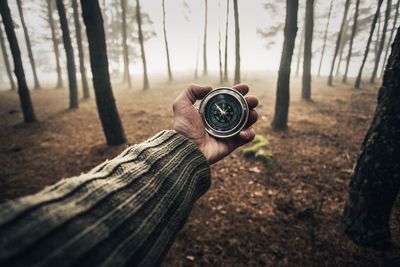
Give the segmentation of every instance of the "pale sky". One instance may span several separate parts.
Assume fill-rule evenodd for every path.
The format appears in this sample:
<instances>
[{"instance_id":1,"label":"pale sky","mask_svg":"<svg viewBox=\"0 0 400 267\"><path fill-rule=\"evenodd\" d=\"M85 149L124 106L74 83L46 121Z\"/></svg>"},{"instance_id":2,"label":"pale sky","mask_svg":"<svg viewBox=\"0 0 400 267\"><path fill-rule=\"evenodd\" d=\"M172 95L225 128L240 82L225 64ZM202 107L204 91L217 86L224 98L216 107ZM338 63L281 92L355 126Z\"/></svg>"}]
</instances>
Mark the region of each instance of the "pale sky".
<instances>
[{"instance_id":1,"label":"pale sky","mask_svg":"<svg viewBox=\"0 0 400 267\"><path fill-rule=\"evenodd\" d=\"M281 4L282 8L274 15L264 9L263 4L269 2L265 0L239 0L239 15L241 47L241 67L243 71L276 71L279 66L283 40L283 31L274 37L275 45L267 49L266 40L261 38L257 33L257 29L270 27L285 20L285 3ZM200 47L199 68L201 74L202 67L202 49L204 26L204 0L187 0L190 10L184 9L182 0L166 0L166 10L168 37L170 49L171 63L173 71L194 71L197 51ZM145 47L149 73L166 73L166 59L162 28L162 17L161 0L141 0L142 11L149 14L154 23L153 28L157 35L145 43ZM39 13L38 0L24 1L25 19L28 25L33 45L33 52L39 66L41 62L54 62L54 57L51 40L43 40L42 35L49 35L50 31L46 23ZM217 71L219 67L218 62L218 30L221 29L222 49L224 45L226 10L226 0L208 0L208 66L210 71ZM313 45L314 54L312 67L314 74L317 70L320 57L321 37L326 25L329 0L316 0L315 15L316 19L314 31L315 38ZM335 34L339 29L345 0L335 0L333 14L328 34ZM231 0L229 26L229 56L228 60L230 71L233 71L234 61L234 31L233 4ZM17 32L25 69L28 79L31 79L31 71L21 28L17 28ZM330 41L326 51L323 69L323 75L328 72L332 58L334 42ZM55 74L52 68L39 68L40 79L55 79ZM300 0L301 8L299 12L299 27L297 43L300 39L301 30L304 14L304 8L305 0ZM133 74L142 72L142 67L140 59L133 59L130 68ZM357 36L355 41L356 49L364 46L367 35L363 33ZM15 1L9 0L13 17L17 24L20 23ZM350 74L354 75L358 70L360 64L359 60L355 60L350 67ZM364 6L377 1L362 1ZM70 0L64 0L65 5L70 8ZM60 49L64 61L65 53L61 45ZM293 60L295 63L297 52L295 48ZM352 4L350 15L352 15L354 8ZM107 3L119 0L106 0ZM185 15L189 17L189 21L185 20ZM370 70L367 63L366 71ZM133 0L127 0L133 3Z\"/></svg>"}]
</instances>

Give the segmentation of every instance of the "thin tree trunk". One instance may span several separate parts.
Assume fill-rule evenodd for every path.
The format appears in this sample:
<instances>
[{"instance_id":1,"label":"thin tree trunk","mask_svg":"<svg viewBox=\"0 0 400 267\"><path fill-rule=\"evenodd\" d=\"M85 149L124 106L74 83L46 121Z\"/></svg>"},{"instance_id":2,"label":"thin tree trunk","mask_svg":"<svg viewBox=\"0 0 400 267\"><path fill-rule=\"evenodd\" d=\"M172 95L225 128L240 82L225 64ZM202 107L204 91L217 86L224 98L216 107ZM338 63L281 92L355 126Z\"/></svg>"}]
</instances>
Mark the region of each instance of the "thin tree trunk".
<instances>
[{"instance_id":1,"label":"thin tree trunk","mask_svg":"<svg viewBox=\"0 0 400 267\"><path fill-rule=\"evenodd\" d=\"M60 54L58 45L58 41L56 35L56 29L53 17L53 5L54 1L50 0L47 0L48 21L51 31L53 47L56 63L57 79L57 83L56 88L62 88L63 86L62 74L60 62Z\"/></svg>"},{"instance_id":2,"label":"thin tree trunk","mask_svg":"<svg viewBox=\"0 0 400 267\"><path fill-rule=\"evenodd\" d=\"M173 79L172 74L170 60L169 48L168 44L166 26L165 1L166 0L162 0L163 19L163 26L164 40L166 52L167 62L167 66L169 81L173 81L171 80Z\"/></svg>"},{"instance_id":3,"label":"thin tree trunk","mask_svg":"<svg viewBox=\"0 0 400 267\"><path fill-rule=\"evenodd\" d=\"M239 21L238 2L237 0L233 0L234 5L234 9L235 29L235 70L234 83L238 85L241 81L241 73L240 66L241 68L240 57L240 34Z\"/></svg>"},{"instance_id":4,"label":"thin tree trunk","mask_svg":"<svg viewBox=\"0 0 400 267\"><path fill-rule=\"evenodd\" d=\"M197 51L196 62L195 69L194 78L197 79L198 77L199 64L200 50L199 42L198 41Z\"/></svg>"},{"instance_id":5,"label":"thin tree trunk","mask_svg":"<svg viewBox=\"0 0 400 267\"><path fill-rule=\"evenodd\" d=\"M303 27L300 36L300 42L297 55L297 60L296 71L295 75L297 76L299 75L301 62L303 49L304 42L304 38L305 32L304 25Z\"/></svg>"},{"instance_id":6,"label":"thin tree trunk","mask_svg":"<svg viewBox=\"0 0 400 267\"><path fill-rule=\"evenodd\" d=\"M18 92L22 110L25 123L30 123L36 121L36 118L31 99L29 90L26 81L22 62L21 55L18 43L14 29L14 24L11 15L7 0L0 0L0 14L1 14L5 30L14 62L14 72L17 79L18 85Z\"/></svg>"},{"instance_id":7,"label":"thin tree trunk","mask_svg":"<svg viewBox=\"0 0 400 267\"><path fill-rule=\"evenodd\" d=\"M78 108L79 104L78 99L77 83L76 76L76 71L74 55L70 35L66 13L64 5L62 0L56 0L56 4L60 20L61 30L62 28L63 41L66 55L67 63L68 76L70 96L70 101L69 105L70 109Z\"/></svg>"},{"instance_id":8,"label":"thin tree trunk","mask_svg":"<svg viewBox=\"0 0 400 267\"><path fill-rule=\"evenodd\" d=\"M391 238L389 224L390 215L394 203L398 195L400 184L400 111L400 95L399 91L400 77L400 28L397 33L383 78L383 82L378 94L378 102L373 121L364 139L350 179L349 197L345 206L343 223L346 235L354 242L359 245L380 250L385 250L391 247Z\"/></svg>"},{"instance_id":9,"label":"thin tree trunk","mask_svg":"<svg viewBox=\"0 0 400 267\"><path fill-rule=\"evenodd\" d=\"M230 0L227 0L227 8L226 19L225 36L225 41L224 58L224 81L227 82L228 80L228 39L229 21L229 6Z\"/></svg>"},{"instance_id":10,"label":"thin tree trunk","mask_svg":"<svg viewBox=\"0 0 400 267\"><path fill-rule=\"evenodd\" d=\"M23 30L26 42L26 44L28 51L28 56L31 64L34 81L34 89L38 89L40 88L40 84L38 78L36 68L36 66L32 50L30 39L28 32L28 30L26 26L22 9L22 4L21 0L17 0L17 5L21 21L21 23Z\"/></svg>"},{"instance_id":11,"label":"thin tree trunk","mask_svg":"<svg viewBox=\"0 0 400 267\"><path fill-rule=\"evenodd\" d=\"M312 51L313 32L314 24L314 0L306 0L306 11L305 18L306 16L305 25L305 38L304 53L303 68L302 91L302 99L309 100L311 99L311 73Z\"/></svg>"},{"instance_id":12,"label":"thin tree trunk","mask_svg":"<svg viewBox=\"0 0 400 267\"><path fill-rule=\"evenodd\" d=\"M204 30L203 47L203 75L208 75L207 57L207 29L208 11L208 2L209 1L205 0L205 19Z\"/></svg>"},{"instance_id":13,"label":"thin tree trunk","mask_svg":"<svg viewBox=\"0 0 400 267\"><path fill-rule=\"evenodd\" d=\"M129 52L127 42L127 29L126 16L127 4L127 0L121 0L122 20L122 39L123 45L122 43L123 51L123 55L124 69L123 80L124 82L128 82L128 87L131 88L131 79L129 69Z\"/></svg>"},{"instance_id":14,"label":"thin tree trunk","mask_svg":"<svg viewBox=\"0 0 400 267\"><path fill-rule=\"evenodd\" d=\"M378 23L378 26L376 32L376 40L374 48L375 57L375 61L378 53L378 51L380 38L381 24L381 15L379 15L377 25Z\"/></svg>"},{"instance_id":15,"label":"thin tree trunk","mask_svg":"<svg viewBox=\"0 0 400 267\"><path fill-rule=\"evenodd\" d=\"M141 54L143 66L143 89L146 90L149 88L149 83L147 71L147 66L145 53L144 44L144 39L142 29L142 23L141 16L140 5L139 0L136 0L136 16L138 27L138 33L140 46L141 50Z\"/></svg>"},{"instance_id":16,"label":"thin tree trunk","mask_svg":"<svg viewBox=\"0 0 400 267\"><path fill-rule=\"evenodd\" d=\"M396 28L398 17L400 2L400 0L398 0L395 11L395 15L392 28L391 31L390 36L387 43L385 50L385 54L384 59L382 66L382 68L380 74L380 79L383 75L386 63L390 48L391 43L392 43L394 32Z\"/></svg>"},{"instance_id":17,"label":"thin tree trunk","mask_svg":"<svg viewBox=\"0 0 400 267\"><path fill-rule=\"evenodd\" d=\"M333 0L331 0L328 16L327 22L324 35L323 47L322 49L320 63L319 62L318 77L319 77L321 72L322 64L325 52L326 46L327 37L329 25L330 23L331 16L333 4Z\"/></svg>"},{"instance_id":18,"label":"thin tree trunk","mask_svg":"<svg viewBox=\"0 0 400 267\"><path fill-rule=\"evenodd\" d=\"M363 59L355 82L355 86L353 86L357 89L359 89L361 84L362 73L368 56L369 51L372 38L380 12L380 9L382 5L383 1L384 0L379 0L377 8L375 13L373 19L369 36Z\"/></svg>"},{"instance_id":19,"label":"thin tree trunk","mask_svg":"<svg viewBox=\"0 0 400 267\"><path fill-rule=\"evenodd\" d=\"M346 45L347 40L346 37L349 25L349 20L346 19L345 27L344 28L342 33L341 42L339 49L339 53L338 62L336 70L336 74L335 75L336 77L339 76L342 62L343 58L344 49Z\"/></svg>"},{"instance_id":20,"label":"thin tree trunk","mask_svg":"<svg viewBox=\"0 0 400 267\"><path fill-rule=\"evenodd\" d=\"M379 65L382 53L384 48L386 35L388 24L390 17L392 2L392 0L387 0L387 6L386 11L384 24L382 34L377 53L375 62L374 67L370 81L371 83L375 83L376 78Z\"/></svg>"},{"instance_id":21,"label":"thin tree trunk","mask_svg":"<svg viewBox=\"0 0 400 267\"><path fill-rule=\"evenodd\" d=\"M0 41L3 57L4 60L4 64L6 68L7 75L9 79L11 88L11 90L15 90L16 88L16 86L14 80L12 76L12 73L7 51L4 38L3 33L1 26L0 27Z\"/></svg>"},{"instance_id":22,"label":"thin tree trunk","mask_svg":"<svg viewBox=\"0 0 400 267\"><path fill-rule=\"evenodd\" d=\"M342 82L345 83L347 82L347 79L350 62L352 54L352 50L355 36L356 36L357 30L357 23L358 19L359 11L360 0L356 0L355 13L353 19L352 31L351 34L349 48L346 63L345 72L343 76Z\"/></svg>"},{"instance_id":23,"label":"thin tree trunk","mask_svg":"<svg viewBox=\"0 0 400 267\"><path fill-rule=\"evenodd\" d=\"M333 74L335 66L336 60L339 50L344 29L350 4L350 0L346 0L345 5L344 14L342 19L341 26L339 31L335 49L334 54L332 61L330 72L328 79L328 86L332 86L333 84Z\"/></svg>"},{"instance_id":24,"label":"thin tree trunk","mask_svg":"<svg viewBox=\"0 0 400 267\"><path fill-rule=\"evenodd\" d=\"M125 143L126 140L123 128L117 109L113 95L108 68L107 49L105 39L105 35L100 7L97 0L81 0L81 5L84 22L86 26L86 32L89 44L90 59L93 78L93 83L98 111L107 142L110 145L119 145Z\"/></svg>"},{"instance_id":25,"label":"thin tree trunk","mask_svg":"<svg viewBox=\"0 0 400 267\"><path fill-rule=\"evenodd\" d=\"M290 79L291 65L293 53L297 31L297 22L298 4L298 0L286 0L286 16L284 34L284 39L283 48L278 76L277 92L276 97L275 109L274 118L271 126L275 129L286 129L287 127L290 95L289 87L290 85Z\"/></svg>"},{"instance_id":26,"label":"thin tree trunk","mask_svg":"<svg viewBox=\"0 0 400 267\"><path fill-rule=\"evenodd\" d=\"M218 48L219 64L219 68L220 84L224 83L223 82L223 77L222 60L221 42L221 33L220 22L220 18L219 16L218 23ZM218 13L220 13L220 0L219 0L218 5Z\"/></svg>"},{"instance_id":27,"label":"thin tree trunk","mask_svg":"<svg viewBox=\"0 0 400 267\"><path fill-rule=\"evenodd\" d=\"M85 62L85 58L84 54L82 38L81 31L81 27L79 17L78 5L77 0L72 0L72 5L74 13L74 19L78 49L79 59L81 78L83 93L83 98L86 99L90 97L90 96L87 79L86 75Z\"/></svg>"}]
</instances>

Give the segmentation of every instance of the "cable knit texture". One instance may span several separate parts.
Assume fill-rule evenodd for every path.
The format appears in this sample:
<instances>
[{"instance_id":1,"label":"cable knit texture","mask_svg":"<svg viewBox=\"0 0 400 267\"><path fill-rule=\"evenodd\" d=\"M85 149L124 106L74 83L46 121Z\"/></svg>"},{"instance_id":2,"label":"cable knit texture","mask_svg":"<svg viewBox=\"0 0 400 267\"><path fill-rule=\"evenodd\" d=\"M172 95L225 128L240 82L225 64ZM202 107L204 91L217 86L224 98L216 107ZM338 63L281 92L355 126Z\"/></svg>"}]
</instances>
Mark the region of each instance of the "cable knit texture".
<instances>
[{"instance_id":1,"label":"cable knit texture","mask_svg":"<svg viewBox=\"0 0 400 267\"><path fill-rule=\"evenodd\" d=\"M5 203L0 208L0 266L150 266L159 265L172 243L176 235L187 219L194 203L210 186L211 179L209 165L198 147L188 139L173 131L163 131L145 142L130 147L115 158L99 165L86 174L62 180L36 194ZM35 177L30 177L32 183Z\"/></svg>"}]
</instances>

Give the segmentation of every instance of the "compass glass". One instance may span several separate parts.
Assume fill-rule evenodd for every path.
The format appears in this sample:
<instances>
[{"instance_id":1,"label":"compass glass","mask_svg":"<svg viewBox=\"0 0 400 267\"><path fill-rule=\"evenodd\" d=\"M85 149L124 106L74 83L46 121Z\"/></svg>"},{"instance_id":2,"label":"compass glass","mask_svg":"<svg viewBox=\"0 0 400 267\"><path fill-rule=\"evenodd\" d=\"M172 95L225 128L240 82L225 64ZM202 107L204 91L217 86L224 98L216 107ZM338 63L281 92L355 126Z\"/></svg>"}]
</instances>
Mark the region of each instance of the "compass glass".
<instances>
[{"instance_id":1,"label":"compass glass","mask_svg":"<svg viewBox=\"0 0 400 267\"><path fill-rule=\"evenodd\" d=\"M223 132L230 131L234 129L240 124L242 117L243 110L241 105L239 101L234 96L227 94L220 94L215 96L206 104L205 109L205 118L206 122L212 129L216 131Z\"/></svg>"}]
</instances>

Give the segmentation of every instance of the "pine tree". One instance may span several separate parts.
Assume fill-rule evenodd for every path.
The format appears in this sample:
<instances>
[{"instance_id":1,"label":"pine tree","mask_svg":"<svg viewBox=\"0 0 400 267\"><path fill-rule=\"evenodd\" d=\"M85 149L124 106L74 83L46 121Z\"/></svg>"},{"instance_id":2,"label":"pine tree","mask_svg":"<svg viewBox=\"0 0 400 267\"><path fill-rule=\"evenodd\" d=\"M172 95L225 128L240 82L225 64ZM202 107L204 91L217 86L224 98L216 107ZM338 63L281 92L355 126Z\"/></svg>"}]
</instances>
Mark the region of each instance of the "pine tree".
<instances>
[{"instance_id":1,"label":"pine tree","mask_svg":"<svg viewBox=\"0 0 400 267\"><path fill-rule=\"evenodd\" d=\"M147 71L147 65L145 51L144 44L144 40L142 28L142 21L140 9L140 5L139 0L136 0L136 18L138 26L138 33L140 46L141 50L141 54L143 67L143 89L146 90L149 88L149 83Z\"/></svg>"},{"instance_id":2,"label":"pine tree","mask_svg":"<svg viewBox=\"0 0 400 267\"><path fill-rule=\"evenodd\" d=\"M241 73L240 66L241 68L240 57L240 34L239 21L238 2L237 0L233 0L234 5L234 9L235 29L235 68L234 83L238 85L241 81Z\"/></svg>"},{"instance_id":3,"label":"pine tree","mask_svg":"<svg viewBox=\"0 0 400 267\"><path fill-rule=\"evenodd\" d=\"M173 79L172 74L170 60L170 56L168 42L167 36L166 23L165 0L162 0L163 19L163 28L164 40L166 52L167 64L167 68L169 81L173 81L171 80Z\"/></svg>"},{"instance_id":4,"label":"pine tree","mask_svg":"<svg viewBox=\"0 0 400 267\"><path fill-rule=\"evenodd\" d=\"M314 0L307 0L306 3L305 26L305 36L304 53L303 68L302 91L302 99L308 100L311 99L311 72L312 50L313 33L314 23Z\"/></svg>"}]
</instances>

